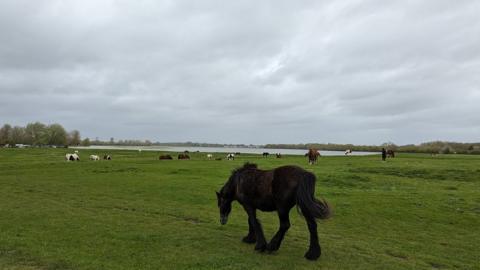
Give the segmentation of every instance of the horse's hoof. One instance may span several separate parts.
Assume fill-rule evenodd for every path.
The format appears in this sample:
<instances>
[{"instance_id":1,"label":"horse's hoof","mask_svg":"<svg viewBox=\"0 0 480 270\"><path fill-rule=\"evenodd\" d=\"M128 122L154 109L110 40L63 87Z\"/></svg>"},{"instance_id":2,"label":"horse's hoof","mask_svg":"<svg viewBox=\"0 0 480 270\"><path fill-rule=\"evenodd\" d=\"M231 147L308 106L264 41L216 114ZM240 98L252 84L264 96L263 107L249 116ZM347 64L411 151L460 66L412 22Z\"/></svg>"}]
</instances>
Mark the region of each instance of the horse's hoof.
<instances>
[{"instance_id":1,"label":"horse's hoof","mask_svg":"<svg viewBox=\"0 0 480 270\"><path fill-rule=\"evenodd\" d=\"M277 251L279 249L279 245L274 243L271 243L271 242L267 244L266 249L266 250L270 252Z\"/></svg>"},{"instance_id":2,"label":"horse's hoof","mask_svg":"<svg viewBox=\"0 0 480 270\"><path fill-rule=\"evenodd\" d=\"M320 256L321 254L319 250L309 250L305 253L304 257L309 260L317 260Z\"/></svg>"},{"instance_id":3,"label":"horse's hoof","mask_svg":"<svg viewBox=\"0 0 480 270\"><path fill-rule=\"evenodd\" d=\"M266 243L259 244L257 243L256 247L255 245L255 250L260 252L264 252L265 251L267 246Z\"/></svg>"},{"instance_id":4,"label":"horse's hoof","mask_svg":"<svg viewBox=\"0 0 480 270\"><path fill-rule=\"evenodd\" d=\"M256 242L256 238L253 236L246 236L241 240L245 243L252 244Z\"/></svg>"}]
</instances>

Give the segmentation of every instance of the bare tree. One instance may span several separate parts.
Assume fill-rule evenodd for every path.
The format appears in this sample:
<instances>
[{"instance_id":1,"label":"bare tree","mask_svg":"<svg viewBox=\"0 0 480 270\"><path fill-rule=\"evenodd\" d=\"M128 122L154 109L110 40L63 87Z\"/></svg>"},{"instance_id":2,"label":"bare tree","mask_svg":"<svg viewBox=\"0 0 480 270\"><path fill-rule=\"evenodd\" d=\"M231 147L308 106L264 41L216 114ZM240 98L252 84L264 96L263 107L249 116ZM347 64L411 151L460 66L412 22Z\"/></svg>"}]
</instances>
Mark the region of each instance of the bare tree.
<instances>
[{"instance_id":1,"label":"bare tree","mask_svg":"<svg viewBox=\"0 0 480 270\"><path fill-rule=\"evenodd\" d=\"M24 127L16 126L11 130L11 142L13 145L16 144L24 144L25 142L25 129Z\"/></svg>"},{"instance_id":2,"label":"bare tree","mask_svg":"<svg viewBox=\"0 0 480 270\"><path fill-rule=\"evenodd\" d=\"M73 146L77 146L80 145L81 141L81 139L80 132L78 130L74 130L70 132L68 136L68 144Z\"/></svg>"},{"instance_id":3,"label":"bare tree","mask_svg":"<svg viewBox=\"0 0 480 270\"><path fill-rule=\"evenodd\" d=\"M0 130L0 145L12 144L11 143L11 136L12 128L9 124L5 124Z\"/></svg>"}]
</instances>

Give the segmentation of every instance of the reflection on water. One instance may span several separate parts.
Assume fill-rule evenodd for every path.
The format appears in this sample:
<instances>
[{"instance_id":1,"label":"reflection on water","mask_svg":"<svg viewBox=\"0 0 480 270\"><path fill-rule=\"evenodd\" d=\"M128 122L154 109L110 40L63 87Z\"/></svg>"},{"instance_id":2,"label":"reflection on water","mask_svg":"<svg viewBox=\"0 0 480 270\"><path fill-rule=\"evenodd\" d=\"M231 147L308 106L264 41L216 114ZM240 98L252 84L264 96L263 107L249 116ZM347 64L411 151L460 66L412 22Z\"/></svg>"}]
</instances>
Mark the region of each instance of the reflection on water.
<instances>
[{"instance_id":1,"label":"reflection on water","mask_svg":"<svg viewBox=\"0 0 480 270\"><path fill-rule=\"evenodd\" d=\"M234 153L238 152L243 153L258 154L262 154L263 152L267 152L271 154L280 153L286 155L303 155L308 151L301 149L278 149L256 148L240 148L218 147L188 147L166 146L98 146L94 145L89 147L76 147L74 148L95 149L127 150L157 151L180 152L186 151L193 152L209 152ZM321 155L328 156L343 156L345 151L334 151L320 150ZM375 152L363 152L355 151L351 155L365 155L380 154Z\"/></svg>"}]
</instances>

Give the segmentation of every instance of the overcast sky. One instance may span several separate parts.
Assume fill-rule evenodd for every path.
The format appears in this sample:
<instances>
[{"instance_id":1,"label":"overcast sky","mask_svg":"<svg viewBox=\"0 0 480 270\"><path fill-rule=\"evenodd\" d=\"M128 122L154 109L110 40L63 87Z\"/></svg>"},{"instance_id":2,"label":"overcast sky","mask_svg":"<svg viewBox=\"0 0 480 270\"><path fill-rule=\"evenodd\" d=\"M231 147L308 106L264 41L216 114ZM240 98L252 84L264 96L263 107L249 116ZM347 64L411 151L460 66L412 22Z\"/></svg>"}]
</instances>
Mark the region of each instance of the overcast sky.
<instances>
[{"instance_id":1,"label":"overcast sky","mask_svg":"<svg viewBox=\"0 0 480 270\"><path fill-rule=\"evenodd\" d=\"M185 141L229 143L294 143L321 142L367 144L379 144L389 141L399 144L418 143L431 140L480 141L480 1L442 0L420 1L191 1L63 1L1 0L0 5L0 124L24 125L29 122L60 123L68 130L79 129L83 137L106 139L148 139L162 142Z\"/></svg>"}]
</instances>

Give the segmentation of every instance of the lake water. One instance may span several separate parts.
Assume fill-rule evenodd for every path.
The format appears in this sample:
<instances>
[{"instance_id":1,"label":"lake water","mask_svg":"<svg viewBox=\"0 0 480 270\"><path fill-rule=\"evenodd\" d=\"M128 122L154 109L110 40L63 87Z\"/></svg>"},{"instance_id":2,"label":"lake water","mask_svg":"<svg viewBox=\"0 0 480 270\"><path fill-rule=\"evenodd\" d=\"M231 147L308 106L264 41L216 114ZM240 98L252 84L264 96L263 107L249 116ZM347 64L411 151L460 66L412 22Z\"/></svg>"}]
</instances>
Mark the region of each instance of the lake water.
<instances>
[{"instance_id":1,"label":"lake water","mask_svg":"<svg viewBox=\"0 0 480 270\"><path fill-rule=\"evenodd\" d=\"M261 154L264 152L269 152L270 154L279 153L286 155L304 155L308 151L303 149L279 149L263 148L219 147L188 147L166 146L101 146L93 145L88 147L71 147L73 148L84 149L115 150L130 150L155 151L178 152L183 152L186 150L190 152L195 152L197 151L207 153L213 153L217 152L222 153L233 153L237 152L249 154ZM320 150L321 155L328 156L343 156L345 151L334 151ZM358 156L380 154L375 152L365 152L355 151L350 155L356 155Z\"/></svg>"}]
</instances>

